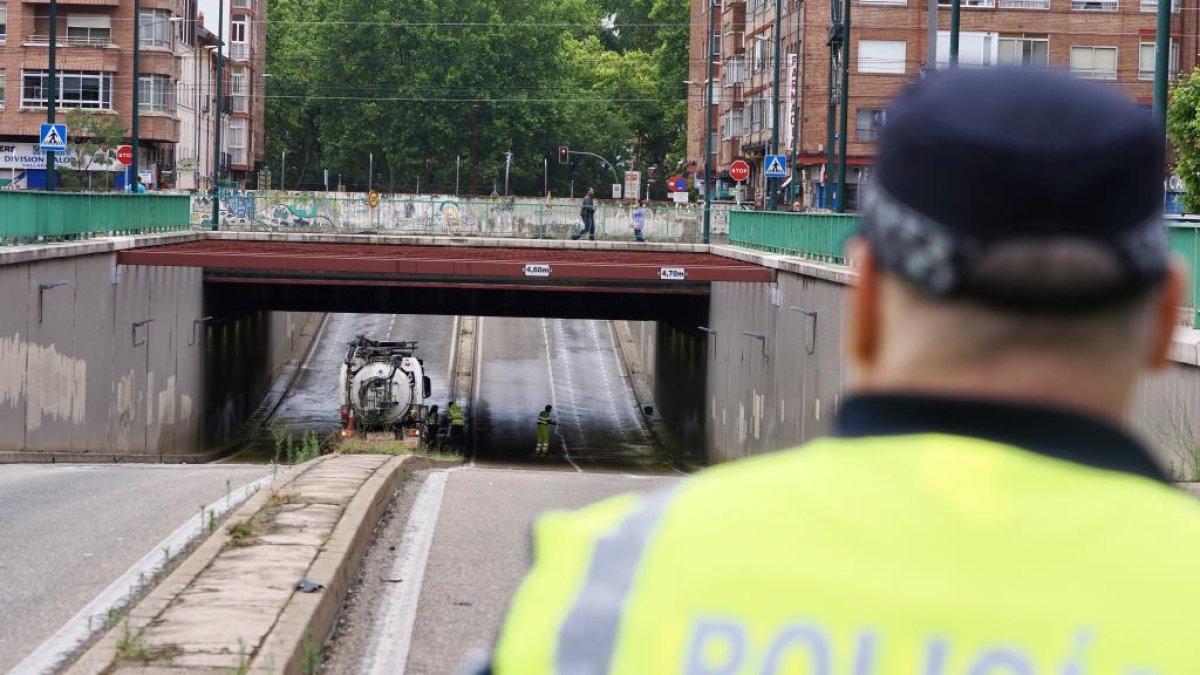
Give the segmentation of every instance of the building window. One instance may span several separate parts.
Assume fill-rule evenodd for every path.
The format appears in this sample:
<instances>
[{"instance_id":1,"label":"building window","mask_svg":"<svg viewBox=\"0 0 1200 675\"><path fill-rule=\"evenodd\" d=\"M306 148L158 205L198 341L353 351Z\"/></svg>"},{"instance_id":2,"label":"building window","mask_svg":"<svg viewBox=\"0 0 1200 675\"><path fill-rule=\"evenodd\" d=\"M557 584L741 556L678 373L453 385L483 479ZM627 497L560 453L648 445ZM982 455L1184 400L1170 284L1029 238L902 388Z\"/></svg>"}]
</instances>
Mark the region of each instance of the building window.
<instances>
[{"instance_id":1,"label":"building window","mask_svg":"<svg viewBox=\"0 0 1200 675\"><path fill-rule=\"evenodd\" d=\"M737 56L729 57L724 64L724 82L726 86L734 86L743 84L745 74L744 70L745 62L743 54Z\"/></svg>"},{"instance_id":2,"label":"building window","mask_svg":"<svg viewBox=\"0 0 1200 675\"><path fill-rule=\"evenodd\" d=\"M139 111L144 112L170 113L174 112L174 88L168 75L141 75L139 79Z\"/></svg>"},{"instance_id":3,"label":"building window","mask_svg":"<svg viewBox=\"0 0 1200 675\"><path fill-rule=\"evenodd\" d=\"M238 16L231 21L230 58L237 60L245 60L249 58L249 45L247 40L248 32L248 18L244 16Z\"/></svg>"},{"instance_id":4,"label":"building window","mask_svg":"<svg viewBox=\"0 0 1200 675\"><path fill-rule=\"evenodd\" d=\"M1043 35L1039 36L1023 35L1019 36L1002 36L999 40L998 57L997 64L1004 66L1016 66L1049 67L1049 59L1048 36Z\"/></svg>"},{"instance_id":5,"label":"building window","mask_svg":"<svg viewBox=\"0 0 1200 675\"><path fill-rule=\"evenodd\" d=\"M0 2L0 42L6 41L7 29L7 6L5 2Z\"/></svg>"},{"instance_id":6,"label":"building window","mask_svg":"<svg viewBox=\"0 0 1200 675\"><path fill-rule=\"evenodd\" d=\"M1070 73L1081 78L1092 79L1115 80L1117 72L1117 47L1110 47L1072 46L1070 53Z\"/></svg>"},{"instance_id":7,"label":"building window","mask_svg":"<svg viewBox=\"0 0 1200 675\"><path fill-rule=\"evenodd\" d=\"M1118 11L1119 7L1118 0L1072 0L1071 5L1071 10L1090 11L1113 12Z\"/></svg>"},{"instance_id":8,"label":"building window","mask_svg":"<svg viewBox=\"0 0 1200 675\"><path fill-rule=\"evenodd\" d=\"M995 6L995 0L962 0L959 6L963 7L990 8ZM951 0L938 0L939 6L949 6L952 4Z\"/></svg>"},{"instance_id":9,"label":"building window","mask_svg":"<svg viewBox=\"0 0 1200 675\"><path fill-rule=\"evenodd\" d=\"M1152 42L1141 42L1139 50L1139 80L1154 80L1156 64L1156 44ZM1168 71L1169 80L1174 80L1178 77L1179 65L1179 45L1173 38L1170 42L1170 48Z\"/></svg>"},{"instance_id":10,"label":"building window","mask_svg":"<svg viewBox=\"0 0 1200 675\"><path fill-rule=\"evenodd\" d=\"M230 163L237 165L247 165L247 149L246 145L247 131L246 119L231 119L229 125L229 145Z\"/></svg>"},{"instance_id":11,"label":"building window","mask_svg":"<svg viewBox=\"0 0 1200 675\"><path fill-rule=\"evenodd\" d=\"M719 57L721 53L721 34L719 29L712 29L710 40L711 53L715 57Z\"/></svg>"},{"instance_id":12,"label":"building window","mask_svg":"<svg viewBox=\"0 0 1200 675\"><path fill-rule=\"evenodd\" d=\"M866 73L904 74L906 70L906 41L858 40L858 72Z\"/></svg>"},{"instance_id":13,"label":"building window","mask_svg":"<svg viewBox=\"0 0 1200 675\"><path fill-rule=\"evenodd\" d=\"M726 111L723 137L727 140L741 137L743 133L742 125L743 119L743 113L742 109L731 109Z\"/></svg>"},{"instance_id":14,"label":"building window","mask_svg":"<svg viewBox=\"0 0 1200 675\"><path fill-rule=\"evenodd\" d=\"M0 69L0 109L5 108L6 98L6 72L4 69Z\"/></svg>"},{"instance_id":15,"label":"building window","mask_svg":"<svg viewBox=\"0 0 1200 675\"><path fill-rule=\"evenodd\" d=\"M141 48L150 47L171 48L171 12L163 10L142 10L139 14L139 40Z\"/></svg>"},{"instance_id":16,"label":"building window","mask_svg":"<svg viewBox=\"0 0 1200 675\"><path fill-rule=\"evenodd\" d=\"M1000 0L1000 7L1003 9L1041 9L1045 10L1050 8L1050 0Z\"/></svg>"},{"instance_id":17,"label":"building window","mask_svg":"<svg viewBox=\"0 0 1200 675\"><path fill-rule=\"evenodd\" d=\"M873 141L878 139L879 135L883 128L886 117L886 109L878 109L858 108L856 116L856 140L863 141Z\"/></svg>"},{"instance_id":18,"label":"building window","mask_svg":"<svg viewBox=\"0 0 1200 675\"><path fill-rule=\"evenodd\" d=\"M1158 6L1157 0L1140 0L1140 11L1147 12L1156 13ZM1172 0L1171 5L1171 13L1179 13L1179 4L1178 0Z\"/></svg>"},{"instance_id":19,"label":"building window","mask_svg":"<svg viewBox=\"0 0 1200 675\"><path fill-rule=\"evenodd\" d=\"M112 109L113 73L97 72L60 71L58 75L59 91L58 104L64 108ZM47 106L49 90L47 70L28 70L22 72L22 92L21 107L26 108L43 108Z\"/></svg>"},{"instance_id":20,"label":"building window","mask_svg":"<svg viewBox=\"0 0 1200 675\"><path fill-rule=\"evenodd\" d=\"M960 33L958 62L960 66L971 67L982 67L991 66L996 63L996 49L997 33L965 32ZM949 31L939 31L938 35L937 56L937 68L945 68L949 67L950 35Z\"/></svg>"},{"instance_id":21,"label":"building window","mask_svg":"<svg viewBox=\"0 0 1200 675\"><path fill-rule=\"evenodd\" d=\"M900 5L907 5L907 0L860 0L860 4L877 4ZM967 6L967 1L962 2L962 6ZM942 0L939 0L940 3Z\"/></svg>"},{"instance_id":22,"label":"building window","mask_svg":"<svg viewBox=\"0 0 1200 675\"><path fill-rule=\"evenodd\" d=\"M231 111L235 113L249 113L249 80L248 69L244 66L236 66L231 69L230 78Z\"/></svg>"},{"instance_id":23,"label":"building window","mask_svg":"<svg viewBox=\"0 0 1200 675\"><path fill-rule=\"evenodd\" d=\"M111 17L106 14L68 14L67 19L67 43L73 45L82 45L105 46L111 44Z\"/></svg>"},{"instance_id":24,"label":"building window","mask_svg":"<svg viewBox=\"0 0 1200 675\"><path fill-rule=\"evenodd\" d=\"M232 7L236 8L245 9L250 8L250 0L232 0Z\"/></svg>"}]
</instances>

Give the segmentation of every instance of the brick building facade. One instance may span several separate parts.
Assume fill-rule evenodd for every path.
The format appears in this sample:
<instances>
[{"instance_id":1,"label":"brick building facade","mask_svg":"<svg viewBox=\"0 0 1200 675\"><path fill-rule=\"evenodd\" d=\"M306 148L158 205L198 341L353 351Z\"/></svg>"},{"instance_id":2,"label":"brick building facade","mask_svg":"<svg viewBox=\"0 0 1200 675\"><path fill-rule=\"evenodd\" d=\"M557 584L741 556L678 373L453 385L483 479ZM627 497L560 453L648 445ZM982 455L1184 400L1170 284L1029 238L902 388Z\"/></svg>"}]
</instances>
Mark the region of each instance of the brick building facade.
<instances>
[{"instance_id":1,"label":"brick building facade","mask_svg":"<svg viewBox=\"0 0 1200 675\"><path fill-rule=\"evenodd\" d=\"M715 194L720 198L730 197L728 168L733 159L744 158L753 166L746 199L763 196L762 158L771 148L772 115L775 1L781 2L779 152L793 159L795 182L786 192L809 207L825 206L826 195L821 180L829 138L830 0L726 0L716 6L719 37L714 95L714 172L722 178ZM1153 0L962 0L959 63L965 67L1017 64L1067 69L1077 76L1113 83L1148 107L1152 98L1156 6ZM925 0L853 0L850 35L847 200L854 207L859 183L868 179L875 139L886 120L887 102L903 85L921 75L928 51L928 12ZM1197 60L1197 0L1181 0L1185 5L1172 13L1171 75L1195 68ZM689 158L702 183L704 160L704 91L693 92L689 98ZM704 83L705 56L702 38L709 21L708 0L692 0L692 81ZM938 9L938 68L948 65L949 0Z\"/></svg>"},{"instance_id":2,"label":"brick building facade","mask_svg":"<svg viewBox=\"0 0 1200 675\"><path fill-rule=\"evenodd\" d=\"M215 44L198 20L200 16L196 0L140 0L139 166L149 173L152 187L178 187L182 115L193 116L200 107L215 112L215 105L201 105L200 99L215 97L215 59L211 55ZM58 121L63 123L68 108L83 108L101 115L115 115L129 134L132 130L133 93L134 3L130 0L58 0L57 47ZM50 24L48 0L0 0L0 180L12 187L39 188L45 185L45 165L37 147L38 126L46 120ZM227 20L242 14L249 28L241 45L227 36L229 63L224 76L228 85L239 72L246 80L244 112L233 110L237 102L227 97L225 112L230 113L225 129L245 128L242 154L235 158L230 144L230 178L246 178L262 158L262 100L251 106L252 92L262 90L263 0L233 0ZM204 119L189 118L188 135L210 137L215 117L210 111ZM190 77L181 79L184 59L189 59ZM94 163L90 169L116 171L117 167ZM194 158L204 153L197 147L187 151ZM206 77L194 71L202 67L210 70ZM61 160L70 165L75 159L69 154Z\"/></svg>"}]
</instances>

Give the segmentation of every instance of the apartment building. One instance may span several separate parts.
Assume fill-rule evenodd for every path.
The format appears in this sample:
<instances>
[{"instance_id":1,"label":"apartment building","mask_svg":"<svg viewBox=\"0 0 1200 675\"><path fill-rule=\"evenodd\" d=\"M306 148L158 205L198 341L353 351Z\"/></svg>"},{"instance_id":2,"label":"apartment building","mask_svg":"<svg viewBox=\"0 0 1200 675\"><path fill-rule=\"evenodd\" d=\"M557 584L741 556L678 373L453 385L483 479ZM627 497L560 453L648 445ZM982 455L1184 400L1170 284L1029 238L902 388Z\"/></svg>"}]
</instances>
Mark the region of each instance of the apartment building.
<instances>
[{"instance_id":1,"label":"apartment building","mask_svg":"<svg viewBox=\"0 0 1200 675\"><path fill-rule=\"evenodd\" d=\"M39 189L46 185L45 157L37 149L39 125L47 120L50 34L57 35L58 121L63 122L70 107L118 118L128 135L132 133L133 109L134 3L130 0L58 0L58 25L50 26L49 0L0 0L0 183L11 189ZM196 0L141 0L140 5L138 96L139 165L145 183L155 188L206 188L211 167L212 142L215 119L216 39L204 25ZM222 175L233 182L248 183L263 154L263 98L254 94L262 89L265 48L265 0L231 0L227 11L225 128L229 138L227 162L223 162ZM62 164L91 171L110 171L120 174L120 166L100 162L82 163L70 152L57 159Z\"/></svg>"},{"instance_id":2,"label":"apartment building","mask_svg":"<svg viewBox=\"0 0 1200 675\"><path fill-rule=\"evenodd\" d=\"M747 198L762 197L766 185L761 172L764 155L770 153L772 130L779 129L779 153L790 156L798 179L785 190L788 200L802 201L806 207L826 207L829 196L822 181L830 135L828 120L830 99L839 96L837 82L830 91L830 0L725 0L717 5L721 38L715 59L721 62L720 94L713 95L715 144L713 158L717 197L729 196L728 166L734 159L746 159L753 167ZM1119 86L1148 108L1152 99L1156 5L1154 0L962 0L959 61L962 67L1014 65L1063 68L1078 76ZM849 64L846 203L856 206L858 185L869 179L874 143L886 120L888 103L897 91L927 68L929 12L925 0L853 0ZM1172 14L1171 75L1194 68L1197 61L1197 0L1177 0ZM703 176L704 104L693 95L689 109L689 152L698 176ZM773 119L775 1L782 2L779 121ZM938 13L937 68L948 67L950 0L942 0ZM710 0L692 0L693 33L703 32ZM704 46L692 40L693 68L704 68Z\"/></svg>"}]
</instances>

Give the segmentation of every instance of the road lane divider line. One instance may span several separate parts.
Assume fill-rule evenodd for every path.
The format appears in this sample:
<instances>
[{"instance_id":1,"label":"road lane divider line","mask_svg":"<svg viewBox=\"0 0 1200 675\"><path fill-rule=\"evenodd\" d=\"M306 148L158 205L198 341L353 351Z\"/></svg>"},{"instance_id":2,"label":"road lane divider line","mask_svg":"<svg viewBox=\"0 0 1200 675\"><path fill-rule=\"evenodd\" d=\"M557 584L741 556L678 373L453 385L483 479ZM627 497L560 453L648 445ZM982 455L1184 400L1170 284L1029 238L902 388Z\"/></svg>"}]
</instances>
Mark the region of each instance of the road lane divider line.
<instances>
[{"instance_id":1,"label":"road lane divider line","mask_svg":"<svg viewBox=\"0 0 1200 675\"><path fill-rule=\"evenodd\" d=\"M401 583L391 584L382 599L381 608L362 667L362 672L374 675L402 675L405 671L418 611L421 590L448 477L455 468L430 472L421 487L407 520L403 537L390 572L390 579L401 579Z\"/></svg>"},{"instance_id":2,"label":"road lane divider line","mask_svg":"<svg viewBox=\"0 0 1200 675\"><path fill-rule=\"evenodd\" d=\"M269 475L243 486L206 506L203 512L193 516L162 541L85 606L16 666L8 675L40 675L57 671L60 665L95 634L109 628L106 624L110 610L118 610L128 606L148 579L152 579L166 568L169 561L164 551L174 556L186 551L193 541L207 535L205 516L218 519L275 480L279 476Z\"/></svg>"},{"instance_id":3,"label":"road lane divider line","mask_svg":"<svg viewBox=\"0 0 1200 675\"><path fill-rule=\"evenodd\" d=\"M551 396L551 403L561 415L561 408L558 401L553 365L553 357L551 353L551 340L548 328L547 319L542 318L542 327L547 359L548 379ZM555 434L559 439L565 457L572 467L578 472L582 472L582 470L570 455L567 440L560 427L555 425ZM573 410L576 426L580 427L580 422L577 409Z\"/></svg>"}]
</instances>

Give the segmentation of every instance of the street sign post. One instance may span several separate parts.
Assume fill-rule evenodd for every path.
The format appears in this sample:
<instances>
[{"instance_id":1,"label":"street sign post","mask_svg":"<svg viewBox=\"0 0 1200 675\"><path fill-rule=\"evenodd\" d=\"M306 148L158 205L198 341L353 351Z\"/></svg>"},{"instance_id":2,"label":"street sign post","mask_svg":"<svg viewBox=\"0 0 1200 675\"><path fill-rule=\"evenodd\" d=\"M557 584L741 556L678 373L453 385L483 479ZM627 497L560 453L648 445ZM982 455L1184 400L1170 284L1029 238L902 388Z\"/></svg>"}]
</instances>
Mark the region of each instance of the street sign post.
<instances>
[{"instance_id":1,"label":"street sign post","mask_svg":"<svg viewBox=\"0 0 1200 675\"><path fill-rule=\"evenodd\" d=\"M622 184L618 183L614 183L611 185L612 189L612 199L622 199Z\"/></svg>"},{"instance_id":2,"label":"street sign post","mask_svg":"<svg viewBox=\"0 0 1200 675\"><path fill-rule=\"evenodd\" d=\"M746 181L750 175L750 165L745 161L740 159L735 161L730 165L729 172L730 178L739 183Z\"/></svg>"},{"instance_id":3,"label":"street sign post","mask_svg":"<svg viewBox=\"0 0 1200 675\"><path fill-rule=\"evenodd\" d=\"M686 177L682 176L673 177L669 182L669 187L672 192L687 192L689 185Z\"/></svg>"},{"instance_id":4,"label":"street sign post","mask_svg":"<svg viewBox=\"0 0 1200 675\"><path fill-rule=\"evenodd\" d=\"M641 192L641 180L642 174L638 171L626 171L624 175L624 193L627 198L637 200Z\"/></svg>"},{"instance_id":5,"label":"street sign post","mask_svg":"<svg viewBox=\"0 0 1200 675\"><path fill-rule=\"evenodd\" d=\"M132 146L128 145L119 145L116 150L116 157L119 163L128 167L132 162L133 154Z\"/></svg>"},{"instance_id":6,"label":"street sign post","mask_svg":"<svg viewBox=\"0 0 1200 675\"><path fill-rule=\"evenodd\" d=\"M39 144L41 152L65 152L67 148L68 129L66 124L50 123L43 123L40 125L39 140Z\"/></svg>"},{"instance_id":7,"label":"street sign post","mask_svg":"<svg viewBox=\"0 0 1200 675\"><path fill-rule=\"evenodd\" d=\"M765 172L765 176L769 178L783 178L788 175L787 166L787 159L786 155L767 155L764 160Z\"/></svg>"},{"instance_id":8,"label":"street sign post","mask_svg":"<svg viewBox=\"0 0 1200 675\"><path fill-rule=\"evenodd\" d=\"M378 207L380 198L379 192L375 190L371 190L368 195L368 203L369 207L373 209Z\"/></svg>"}]
</instances>

